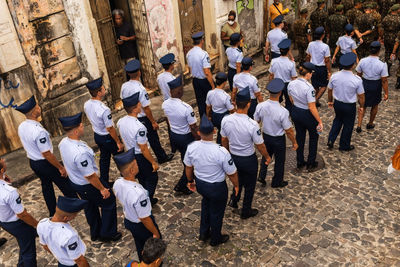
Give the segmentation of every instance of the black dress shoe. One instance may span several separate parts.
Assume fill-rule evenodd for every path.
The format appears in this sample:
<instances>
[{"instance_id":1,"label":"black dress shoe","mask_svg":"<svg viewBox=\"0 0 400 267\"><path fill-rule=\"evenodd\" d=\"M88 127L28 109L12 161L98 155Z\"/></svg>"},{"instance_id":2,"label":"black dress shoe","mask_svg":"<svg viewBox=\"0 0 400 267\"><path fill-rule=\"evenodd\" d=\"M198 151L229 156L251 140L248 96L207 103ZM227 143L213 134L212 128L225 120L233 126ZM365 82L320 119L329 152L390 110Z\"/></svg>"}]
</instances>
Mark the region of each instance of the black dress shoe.
<instances>
[{"instance_id":1,"label":"black dress shoe","mask_svg":"<svg viewBox=\"0 0 400 267\"><path fill-rule=\"evenodd\" d=\"M266 182L265 179L264 179L260 177L258 177L257 181L258 179L258 183L259 181L262 185L262 187L265 187L266 186Z\"/></svg>"},{"instance_id":2,"label":"black dress shoe","mask_svg":"<svg viewBox=\"0 0 400 267\"><path fill-rule=\"evenodd\" d=\"M193 193L194 192L190 190L186 187L182 187L182 188L177 185L174 187L174 191L181 193L185 195L189 195Z\"/></svg>"},{"instance_id":3,"label":"black dress shoe","mask_svg":"<svg viewBox=\"0 0 400 267\"><path fill-rule=\"evenodd\" d=\"M110 237L100 237L99 240L103 242L108 242L117 241L121 239L122 238L122 234L119 232L117 232L114 236Z\"/></svg>"},{"instance_id":4,"label":"black dress shoe","mask_svg":"<svg viewBox=\"0 0 400 267\"><path fill-rule=\"evenodd\" d=\"M311 164L307 164L307 168L306 168L308 172L310 172L315 171L318 166L318 162L316 160L315 162Z\"/></svg>"},{"instance_id":5,"label":"black dress shoe","mask_svg":"<svg viewBox=\"0 0 400 267\"><path fill-rule=\"evenodd\" d=\"M170 153L171 154L167 154L165 158L161 160L158 160L158 163L161 164L168 162L172 160L174 156L174 154Z\"/></svg>"},{"instance_id":6,"label":"black dress shoe","mask_svg":"<svg viewBox=\"0 0 400 267\"><path fill-rule=\"evenodd\" d=\"M100 239L98 238L100 237L95 236L93 237L91 237L91 241L94 242Z\"/></svg>"},{"instance_id":7,"label":"black dress shoe","mask_svg":"<svg viewBox=\"0 0 400 267\"><path fill-rule=\"evenodd\" d=\"M258 214L258 210L256 209L250 209L250 210L246 212L242 212L241 217L241 219L248 219L248 218L256 216Z\"/></svg>"},{"instance_id":8,"label":"black dress shoe","mask_svg":"<svg viewBox=\"0 0 400 267\"><path fill-rule=\"evenodd\" d=\"M221 238L217 241L211 241L210 244L212 246L217 246L223 243L225 243L229 240L229 236L230 235L225 234L221 235Z\"/></svg>"},{"instance_id":9,"label":"black dress shoe","mask_svg":"<svg viewBox=\"0 0 400 267\"><path fill-rule=\"evenodd\" d=\"M357 133L361 133L362 131L361 127L357 127L356 130Z\"/></svg>"},{"instance_id":10,"label":"black dress shoe","mask_svg":"<svg viewBox=\"0 0 400 267\"><path fill-rule=\"evenodd\" d=\"M228 203L228 207L229 206L235 209L238 209L238 206L237 201L236 201L231 198Z\"/></svg>"},{"instance_id":11,"label":"black dress shoe","mask_svg":"<svg viewBox=\"0 0 400 267\"><path fill-rule=\"evenodd\" d=\"M328 141L327 145L328 149L333 149L334 145L332 141Z\"/></svg>"},{"instance_id":12,"label":"black dress shoe","mask_svg":"<svg viewBox=\"0 0 400 267\"><path fill-rule=\"evenodd\" d=\"M0 247L4 245L7 241L7 239L5 238L0 238Z\"/></svg>"},{"instance_id":13,"label":"black dress shoe","mask_svg":"<svg viewBox=\"0 0 400 267\"><path fill-rule=\"evenodd\" d=\"M211 236L210 232L205 232L207 233L201 234L199 236L199 240L204 242L208 240Z\"/></svg>"},{"instance_id":14,"label":"black dress shoe","mask_svg":"<svg viewBox=\"0 0 400 267\"><path fill-rule=\"evenodd\" d=\"M279 184L271 184L271 187L274 188L282 188L287 186L288 184L288 182L287 181L283 181Z\"/></svg>"},{"instance_id":15,"label":"black dress shoe","mask_svg":"<svg viewBox=\"0 0 400 267\"><path fill-rule=\"evenodd\" d=\"M151 205L154 206L157 202L158 204L158 198L154 198L152 199L151 200Z\"/></svg>"},{"instance_id":16,"label":"black dress shoe","mask_svg":"<svg viewBox=\"0 0 400 267\"><path fill-rule=\"evenodd\" d=\"M297 169L299 170L306 166L306 163L304 162L302 163L297 163Z\"/></svg>"},{"instance_id":17,"label":"black dress shoe","mask_svg":"<svg viewBox=\"0 0 400 267\"><path fill-rule=\"evenodd\" d=\"M345 152L350 151L355 149L354 145L350 145L349 147L345 149L340 149L339 147L339 150L343 152L344 151Z\"/></svg>"},{"instance_id":18,"label":"black dress shoe","mask_svg":"<svg viewBox=\"0 0 400 267\"><path fill-rule=\"evenodd\" d=\"M367 124L366 127L366 129L374 129L375 125L376 124Z\"/></svg>"}]
</instances>

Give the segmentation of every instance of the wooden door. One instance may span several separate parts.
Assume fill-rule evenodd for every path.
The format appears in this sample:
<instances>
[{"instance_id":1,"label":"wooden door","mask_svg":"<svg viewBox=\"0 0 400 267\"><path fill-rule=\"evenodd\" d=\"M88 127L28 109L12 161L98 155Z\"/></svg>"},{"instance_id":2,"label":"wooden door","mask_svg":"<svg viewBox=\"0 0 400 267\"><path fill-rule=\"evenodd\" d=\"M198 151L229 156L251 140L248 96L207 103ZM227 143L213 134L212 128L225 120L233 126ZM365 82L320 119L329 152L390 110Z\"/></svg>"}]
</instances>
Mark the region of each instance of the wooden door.
<instances>
[{"instance_id":1,"label":"wooden door","mask_svg":"<svg viewBox=\"0 0 400 267\"><path fill-rule=\"evenodd\" d=\"M185 54L185 61L186 59L186 55L189 50L193 47L193 42L191 36L194 33L200 31L204 31L204 24L203 13L202 0L178 0L180 19L182 37L184 54Z\"/></svg>"},{"instance_id":2,"label":"wooden door","mask_svg":"<svg viewBox=\"0 0 400 267\"><path fill-rule=\"evenodd\" d=\"M120 98L120 93L121 87L124 82L126 78L123 68L122 62L120 58L118 46L116 42L116 37L114 28L113 24L113 20L111 11L109 1L103 0L90 0L90 3L93 15L96 21L105 61L108 74L110 80L112 99L114 103Z\"/></svg>"}]
</instances>

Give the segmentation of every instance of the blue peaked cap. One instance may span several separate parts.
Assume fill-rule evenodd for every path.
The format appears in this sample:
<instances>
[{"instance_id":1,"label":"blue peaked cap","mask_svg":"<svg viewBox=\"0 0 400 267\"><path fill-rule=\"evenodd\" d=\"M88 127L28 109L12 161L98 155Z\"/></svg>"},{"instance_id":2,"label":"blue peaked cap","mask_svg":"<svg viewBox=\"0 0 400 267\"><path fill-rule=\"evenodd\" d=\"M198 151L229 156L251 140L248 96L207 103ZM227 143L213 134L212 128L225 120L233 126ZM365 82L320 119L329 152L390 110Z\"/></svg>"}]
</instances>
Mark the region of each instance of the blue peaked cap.
<instances>
[{"instance_id":1,"label":"blue peaked cap","mask_svg":"<svg viewBox=\"0 0 400 267\"><path fill-rule=\"evenodd\" d=\"M60 117L58 118L64 128L69 127L77 126L81 123L82 119L82 112L81 112L77 114L72 116Z\"/></svg>"},{"instance_id":2,"label":"blue peaked cap","mask_svg":"<svg viewBox=\"0 0 400 267\"><path fill-rule=\"evenodd\" d=\"M285 85L285 84L282 79L279 78L275 78L271 80L266 87L267 90L272 93L278 93L282 91L284 89Z\"/></svg>"},{"instance_id":3,"label":"blue peaked cap","mask_svg":"<svg viewBox=\"0 0 400 267\"><path fill-rule=\"evenodd\" d=\"M341 56L339 62L342 66L346 67L350 66L356 62L357 58L356 54L352 52L350 52Z\"/></svg>"},{"instance_id":4,"label":"blue peaked cap","mask_svg":"<svg viewBox=\"0 0 400 267\"><path fill-rule=\"evenodd\" d=\"M25 114L32 110L36 105L36 101L33 95L30 98L20 105L16 107L16 110L24 114Z\"/></svg>"},{"instance_id":5,"label":"blue peaked cap","mask_svg":"<svg viewBox=\"0 0 400 267\"><path fill-rule=\"evenodd\" d=\"M175 62L175 55L173 53L169 53L165 55L159 59L159 62L164 65L170 64Z\"/></svg>"},{"instance_id":6,"label":"blue peaked cap","mask_svg":"<svg viewBox=\"0 0 400 267\"><path fill-rule=\"evenodd\" d=\"M135 159L135 148L133 147L127 151L123 153L118 154L113 157L115 162L117 165L118 166L122 166L131 162Z\"/></svg>"},{"instance_id":7,"label":"blue peaked cap","mask_svg":"<svg viewBox=\"0 0 400 267\"><path fill-rule=\"evenodd\" d=\"M137 105L139 101L139 97L140 93L138 92L126 98L122 99L122 100L124 107L129 107Z\"/></svg>"},{"instance_id":8,"label":"blue peaked cap","mask_svg":"<svg viewBox=\"0 0 400 267\"><path fill-rule=\"evenodd\" d=\"M89 90L96 90L100 88L103 84L103 80L101 76L100 78L94 80L87 83L86 86Z\"/></svg>"},{"instance_id":9,"label":"blue peaked cap","mask_svg":"<svg viewBox=\"0 0 400 267\"><path fill-rule=\"evenodd\" d=\"M173 80L167 83L170 89L171 90L175 89L179 87L183 86L183 76L181 75L179 76Z\"/></svg>"},{"instance_id":10,"label":"blue peaked cap","mask_svg":"<svg viewBox=\"0 0 400 267\"><path fill-rule=\"evenodd\" d=\"M289 39L284 39L278 44L278 48L282 49L286 49L290 48L291 44L291 40Z\"/></svg>"},{"instance_id":11,"label":"blue peaked cap","mask_svg":"<svg viewBox=\"0 0 400 267\"><path fill-rule=\"evenodd\" d=\"M244 88L237 93L236 97L236 101L239 102L243 102L250 101L251 97L250 98L250 93L249 86L248 86Z\"/></svg>"},{"instance_id":12,"label":"blue peaked cap","mask_svg":"<svg viewBox=\"0 0 400 267\"><path fill-rule=\"evenodd\" d=\"M200 122L199 131L204 134L208 134L212 133L214 129L214 125L212 123L204 113L203 115Z\"/></svg>"},{"instance_id":13,"label":"blue peaked cap","mask_svg":"<svg viewBox=\"0 0 400 267\"><path fill-rule=\"evenodd\" d=\"M193 38L191 39L195 39L194 40L202 38L204 36L204 32L202 31L198 31L200 32L193 33L191 37Z\"/></svg>"},{"instance_id":14,"label":"blue peaked cap","mask_svg":"<svg viewBox=\"0 0 400 267\"><path fill-rule=\"evenodd\" d=\"M275 24L280 24L284 19L283 15L278 15L272 22Z\"/></svg>"},{"instance_id":15,"label":"blue peaked cap","mask_svg":"<svg viewBox=\"0 0 400 267\"><path fill-rule=\"evenodd\" d=\"M126 65L124 69L125 69L125 71L129 73L133 73L139 70L141 66L140 63L140 61L136 59L129 61Z\"/></svg>"},{"instance_id":16,"label":"blue peaked cap","mask_svg":"<svg viewBox=\"0 0 400 267\"><path fill-rule=\"evenodd\" d=\"M57 203L57 207L61 210L65 212L71 213L75 213L78 212L84 208L89 203L87 202L89 201L76 198L72 198L61 196L59 196L58 199Z\"/></svg>"}]
</instances>

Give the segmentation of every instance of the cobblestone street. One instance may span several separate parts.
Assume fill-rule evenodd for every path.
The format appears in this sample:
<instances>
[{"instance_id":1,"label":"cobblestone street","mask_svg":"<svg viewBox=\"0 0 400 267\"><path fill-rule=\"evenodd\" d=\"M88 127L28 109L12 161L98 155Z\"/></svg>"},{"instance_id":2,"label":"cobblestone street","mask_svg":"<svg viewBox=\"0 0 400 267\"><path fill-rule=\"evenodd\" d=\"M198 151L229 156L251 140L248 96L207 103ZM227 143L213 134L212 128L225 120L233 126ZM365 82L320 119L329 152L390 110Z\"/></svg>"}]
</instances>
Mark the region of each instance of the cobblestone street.
<instances>
[{"instance_id":1,"label":"cobblestone street","mask_svg":"<svg viewBox=\"0 0 400 267\"><path fill-rule=\"evenodd\" d=\"M176 195L172 190L182 171L179 153L175 153L174 161L161 165L159 172L159 184L155 196L161 200L152 209L162 234L168 245L164 266L400 266L400 185L399 172L389 175L386 170L395 147L399 142L400 92L394 89L395 77L389 77L389 101L381 104L374 130L365 130L368 117L364 120L363 130L359 135L354 131L352 141L356 149L346 153L339 152L337 142L334 150L330 151L326 148L327 138L335 112L327 107L325 94L319 111L324 123L324 130L319 139L319 155L325 162L325 168L312 173L303 172L299 173L291 169L286 169L286 179L290 184L283 189L273 189L269 185L264 188L257 184L253 205L261 212L254 218L243 220L228 207L225 214L223 232L230 234L230 242L214 248L198 240L198 232L200 220L200 195L196 193L189 196ZM89 229L83 212L71 223L79 232L87 247L86 255L91 266L125 266L128 261L137 257L132 235L123 227L123 215L121 206L118 202L118 214L119 230L124 234L120 242L112 243L90 242ZM18 188L25 206L38 220L48 216L42 194L39 180L36 179ZM10 240L0 250L0 266L15 266L18 258L18 247L15 239L1 229L0 235ZM56 260L40 246L37 239L37 252L38 266L56 266ZM160 126L160 137L165 148L169 149L165 121ZM267 75L259 80L259 85L265 94ZM113 161L110 176L117 179L118 173ZM272 169L270 165L267 181L271 180Z\"/></svg>"}]
</instances>

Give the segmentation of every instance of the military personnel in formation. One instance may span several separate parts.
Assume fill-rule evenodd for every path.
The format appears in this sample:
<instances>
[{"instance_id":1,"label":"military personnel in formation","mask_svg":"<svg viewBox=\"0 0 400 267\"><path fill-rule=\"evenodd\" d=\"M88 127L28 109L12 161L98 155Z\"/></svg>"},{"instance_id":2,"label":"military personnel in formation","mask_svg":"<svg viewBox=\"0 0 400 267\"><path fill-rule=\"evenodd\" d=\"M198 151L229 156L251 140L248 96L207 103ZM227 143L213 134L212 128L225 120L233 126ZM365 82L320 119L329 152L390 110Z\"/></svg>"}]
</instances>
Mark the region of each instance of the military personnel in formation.
<instances>
[{"instance_id":1,"label":"military personnel in formation","mask_svg":"<svg viewBox=\"0 0 400 267\"><path fill-rule=\"evenodd\" d=\"M360 58L366 57L369 53L369 47L372 42L378 39L379 35L378 31L379 23L376 17L372 13L372 4L368 3L363 5L365 13L360 16L356 18L354 28L355 28L355 32L360 41L360 45L357 50Z\"/></svg>"},{"instance_id":2,"label":"military personnel in formation","mask_svg":"<svg viewBox=\"0 0 400 267\"><path fill-rule=\"evenodd\" d=\"M400 44L400 31L397 36L395 44L391 55L391 59L394 60L396 59L397 51L398 48ZM396 86L395 87L396 89L400 89L400 68L399 66L396 74L397 78Z\"/></svg>"},{"instance_id":3,"label":"military personnel in formation","mask_svg":"<svg viewBox=\"0 0 400 267\"><path fill-rule=\"evenodd\" d=\"M332 54L334 53L338 39L343 33L344 32L344 28L348 22L346 16L343 15L343 12L344 6L340 4L341 5L337 5L335 10L335 14L329 16L327 24L328 29L327 29L329 36L329 42L328 44L330 48Z\"/></svg>"},{"instance_id":4,"label":"military personnel in formation","mask_svg":"<svg viewBox=\"0 0 400 267\"><path fill-rule=\"evenodd\" d=\"M276 58L280 56L280 52L278 46L281 40L285 39L289 36L281 29L283 29L284 23L283 24L284 17L281 15L277 17L272 21L275 23L276 27L268 32L265 45L265 58L266 62L269 62L270 58L272 59ZM293 55L290 55L292 59L293 59ZM270 47L270 52L272 53L269 53L269 49Z\"/></svg>"},{"instance_id":5,"label":"military personnel in formation","mask_svg":"<svg viewBox=\"0 0 400 267\"><path fill-rule=\"evenodd\" d=\"M307 8L303 8L300 12L300 18L295 21L293 25L293 32L295 36L294 38L297 45L298 51L298 55L297 62L302 63L304 62L306 56L305 51L308 45L308 43L312 41L311 34L311 27L310 23L307 19L308 14L308 10Z\"/></svg>"},{"instance_id":6,"label":"military personnel in formation","mask_svg":"<svg viewBox=\"0 0 400 267\"><path fill-rule=\"evenodd\" d=\"M88 267L89 265L87 260L84 255L86 251L86 247L84 243L77 232L69 223L72 220L77 216L78 212L88 205L88 201L75 198L70 198L59 196L57 203L56 212L53 217L42 219L37 226L37 232L39 236L39 241L46 251L52 253L57 260L59 267L77 266Z\"/></svg>"},{"instance_id":7,"label":"military personnel in formation","mask_svg":"<svg viewBox=\"0 0 400 267\"><path fill-rule=\"evenodd\" d=\"M316 10L312 12L310 16L311 26L312 31L314 32L316 28L320 27L321 26L325 28L326 28L328 17L328 13L324 10L325 6L325 0L318 0L317 3L318 6Z\"/></svg>"},{"instance_id":8,"label":"military personnel in formation","mask_svg":"<svg viewBox=\"0 0 400 267\"><path fill-rule=\"evenodd\" d=\"M354 0L354 5L351 9L347 10L346 13L345 13L350 25L351 24L354 25L355 19L359 17L363 14L362 9L362 4L363 0Z\"/></svg>"},{"instance_id":9,"label":"military personnel in formation","mask_svg":"<svg viewBox=\"0 0 400 267\"><path fill-rule=\"evenodd\" d=\"M384 33L383 37L385 49L385 61L388 65L388 71L390 75L390 70L392 63L390 59L390 56L393 50L398 32L400 32L400 16L398 15L400 8L400 4L395 4L390 8L389 13L387 16L385 16L382 22L382 26Z\"/></svg>"},{"instance_id":10,"label":"military personnel in formation","mask_svg":"<svg viewBox=\"0 0 400 267\"><path fill-rule=\"evenodd\" d=\"M168 83L169 82L175 79L174 75L172 73L173 69L174 71L175 55L172 53L168 53L159 59L159 61L162 65L162 66L164 70L165 71L158 75L157 80L160 89L163 96L164 101L170 98L170 92L169 88Z\"/></svg>"},{"instance_id":11,"label":"military personnel in formation","mask_svg":"<svg viewBox=\"0 0 400 267\"><path fill-rule=\"evenodd\" d=\"M228 78L230 90L232 91L233 87L233 78L236 74L241 72L241 62L243 58L243 53L239 48L240 39L241 37L239 33L233 33L230 38L230 44L231 46L227 48L225 52L227 56L228 62Z\"/></svg>"}]
</instances>

